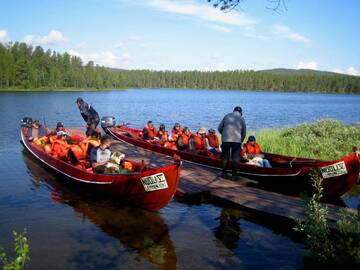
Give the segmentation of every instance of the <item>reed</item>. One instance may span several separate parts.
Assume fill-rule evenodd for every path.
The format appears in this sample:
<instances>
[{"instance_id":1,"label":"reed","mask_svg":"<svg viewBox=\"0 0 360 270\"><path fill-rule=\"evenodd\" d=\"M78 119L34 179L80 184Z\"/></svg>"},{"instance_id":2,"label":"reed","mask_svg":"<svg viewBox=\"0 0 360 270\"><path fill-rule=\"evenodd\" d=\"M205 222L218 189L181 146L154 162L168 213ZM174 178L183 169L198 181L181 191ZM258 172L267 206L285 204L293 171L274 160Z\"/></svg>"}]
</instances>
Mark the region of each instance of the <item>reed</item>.
<instances>
[{"instance_id":1,"label":"reed","mask_svg":"<svg viewBox=\"0 0 360 270\"><path fill-rule=\"evenodd\" d=\"M273 153L301 157L329 160L338 159L349 154L352 150L352 146L356 146L360 147L360 123L348 125L343 123L343 122L331 119L324 119L311 123L307 123L301 124L295 127L289 127L273 130L261 130L253 133L256 137L263 151Z\"/></svg>"}]
</instances>

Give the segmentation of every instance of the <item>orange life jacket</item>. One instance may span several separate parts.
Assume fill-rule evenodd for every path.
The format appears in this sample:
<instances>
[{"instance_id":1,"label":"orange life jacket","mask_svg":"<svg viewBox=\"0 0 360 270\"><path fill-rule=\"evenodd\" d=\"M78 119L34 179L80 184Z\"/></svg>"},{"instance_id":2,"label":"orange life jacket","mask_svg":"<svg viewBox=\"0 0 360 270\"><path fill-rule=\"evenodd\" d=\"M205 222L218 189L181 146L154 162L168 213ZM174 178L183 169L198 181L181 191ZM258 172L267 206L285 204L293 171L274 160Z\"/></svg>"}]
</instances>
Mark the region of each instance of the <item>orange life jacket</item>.
<instances>
[{"instance_id":1,"label":"orange life jacket","mask_svg":"<svg viewBox=\"0 0 360 270\"><path fill-rule=\"evenodd\" d=\"M217 135L215 134L211 134L210 136L210 133L207 137L209 142L209 145L214 148L218 148L219 146L219 139Z\"/></svg>"},{"instance_id":2,"label":"orange life jacket","mask_svg":"<svg viewBox=\"0 0 360 270\"><path fill-rule=\"evenodd\" d=\"M150 128L147 126L146 125L143 129L143 138L146 139L154 139L154 137L155 137L157 133L157 129L155 127L151 128Z\"/></svg>"},{"instance_id":3,"label":"orange life jacket","mask_svg":"<svg viewBox=\"0 0 360 270\"><path fill-rule=\"evenodd\" d=\"M74 155L78 161L86 158L86 151L85 153L83 149L80 145L74 144L75 145L71 145L70 148Z\"/></svg>"},{"instance_id":4,"label":"orange life jacket","mask_svg":"<svg viewBox=\"0 0 360 270\"><path fill-rule=\"evenodd\" d=\"M68 152L69 146L67 142L61 139L54 139L52 145L52 153L55 157L60 158L67 158L67 154Z\"/></svg>"},{"instance_id":5,"label":"orange life jacket","mask_svg":"<svg viewBox=\"0 0 360 270\"><path fill-rule=\"evenodd\" d=\"M241 153L242 158L243 157L246 155L248 155L250 157L254 155L256 155L261 154L261 150L260 146L256 143L254 145L248 142L243 146Z\"/></svg>"},{"instance_id":6,"label":"orange life jacket","mask_svg":"<svg viewBox=\"0 0 360 270\"><path fill-rule=\"evenodd\" d=\"M183 133L182 129L181 128L177 131L173 129L171 133L172 133L171 137L172 141L176 142L177 141L179 136Z\"/></svg>"},{"instance_id":7,"label":"orange life jacket","mask_svg":"<svg viewBox=\"0 0 360 270\"><path fill-rule=\"evenodd\" d=\"M191 134L187 135L184 133L183 133L179 136L183 139L182 140L183 145L187 145L189 144L189 140L191 136Z\"/></svg>"},{"instance_id":8,"label":"orange life jacket","mask_svg":"<svg viewBox=\"0 0 360 270\"><path fill-rule=\"evenodd\" d=\"M197 134L193 135L194 144L195 150L200 151L205 150L206 148L206 136L203 136L203 138L200 134L196 133Z\"/></svg>"},{"instance_id":9,"label":"orange life jacket","mask_svg":"<svg viewBox=\"0 0 360 270\"><path fill-rule=\"evenodd\" d=\"M88 138L87 138L81 142L80 147L83 149L81 150L85 153L85 157L88 153L90 145L93 147L98 147L100 144L100 140L95 138L90 137Z\"/></svg>"},{"instance_id":10,"label":"orange life jacket","mask_svg":"<svg viewBox=\"0 0 360 270\"><path fill-rule=\"evenodd\" d=\"M157 133L157 137L158 137L160 141L164 142L168 141L168 133L165 129L165 131L159 130Z\"/></svg>"}]
</instances>

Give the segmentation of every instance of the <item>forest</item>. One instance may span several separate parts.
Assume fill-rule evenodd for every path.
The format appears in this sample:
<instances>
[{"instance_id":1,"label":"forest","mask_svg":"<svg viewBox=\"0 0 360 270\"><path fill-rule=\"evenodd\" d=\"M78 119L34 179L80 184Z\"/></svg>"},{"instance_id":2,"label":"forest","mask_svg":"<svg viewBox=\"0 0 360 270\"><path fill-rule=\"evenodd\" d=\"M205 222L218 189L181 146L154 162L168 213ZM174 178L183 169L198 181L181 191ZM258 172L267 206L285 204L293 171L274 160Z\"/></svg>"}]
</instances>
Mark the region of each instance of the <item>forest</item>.
<instances>
[{"instance_id":1,"label":"forest","mask_svg":"<svg viewBox=\"0 0 360 270\"><path fill-rule=\"evenodd\" d=\"M92 60L84 64L81 58L65 53L56 52L49 49L45 51L41 46L34 47L25 43L14 42L5 44L0 43L0 89L14 90L19 89L62 89L66 88L83 89L113 89L136 88L179 88L202 89L221 89L277 91L310 92L355 93L360 93L360 77L328 72L309 72L289 70L273 71L269 70L263 71L242 70L226 71L177 71L129 70L109 68L97 65Z\"/></svg>"}]
</instances>

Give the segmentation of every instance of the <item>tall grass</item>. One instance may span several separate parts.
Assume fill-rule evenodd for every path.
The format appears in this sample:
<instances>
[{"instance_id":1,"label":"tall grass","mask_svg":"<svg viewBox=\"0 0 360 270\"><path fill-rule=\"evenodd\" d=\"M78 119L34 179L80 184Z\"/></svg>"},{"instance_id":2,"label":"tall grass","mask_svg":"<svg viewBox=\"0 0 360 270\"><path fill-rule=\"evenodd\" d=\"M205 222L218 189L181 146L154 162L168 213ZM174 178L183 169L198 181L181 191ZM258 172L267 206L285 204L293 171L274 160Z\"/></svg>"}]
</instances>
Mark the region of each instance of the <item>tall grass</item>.
<instances>
[{"instance_id":1,"label":"tall grass","mask_svg":"<svg viewBox=\"0 0 360 270\"><path fill-rule=\"evenodd\" d=\"M330 160L337 159L347 155L352 151L352 146L356 146L360 147L360 123L349 125L344 124L340 121L329 119L325 119L312 123L307 123L299 125L295 127L290 127L274 130L262 130L255 133L258 142L264 152L274 153L293 156Z\"/></svg>"}]
</instances>

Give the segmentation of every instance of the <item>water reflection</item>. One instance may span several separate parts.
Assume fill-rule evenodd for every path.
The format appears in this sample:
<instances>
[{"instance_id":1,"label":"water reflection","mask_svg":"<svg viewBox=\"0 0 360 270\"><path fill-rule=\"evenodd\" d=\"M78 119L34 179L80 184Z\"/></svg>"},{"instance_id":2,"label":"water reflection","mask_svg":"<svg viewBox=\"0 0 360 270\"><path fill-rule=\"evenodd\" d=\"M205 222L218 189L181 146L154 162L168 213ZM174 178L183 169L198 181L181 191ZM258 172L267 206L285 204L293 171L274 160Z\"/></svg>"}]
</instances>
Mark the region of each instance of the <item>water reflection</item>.
<instances>
[{"instance_id":1,"label":"water reflection","mask_svg":"<svg viewBox=\"0 0 360 270\"><path fill-rule=\"evenodd\" d=\"M39 165L28 153L24 151L23 158L34 185L37 188L44 185L51 191L51 200L54 202L64 204L71 206L77 215L92 222L94 224L109 236L117 238L125 248L135 252L140 256L158 268L163 269L176 269L177 258L174 247L169 235L169 230L167 225L158 213L149 212L141 209L128 207L90 194L83 193L70 185L59 182L54 175L50 173ZM76 254L71 260L71 263L76 265L80 268L89 267L86 269L116 268L112 259L113 254L107 254L106 250L102 251L91 247ZM82 236L73 233L72 237L76 238L78 242L84 241ZM117 257L122 254L116 254Z\"/></svg>"}]
</instances>

